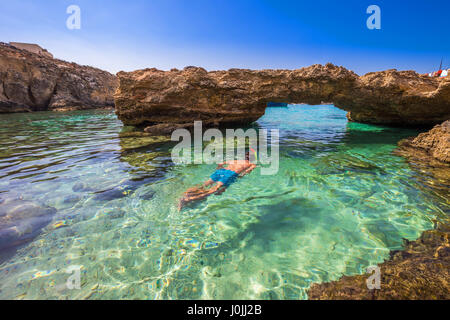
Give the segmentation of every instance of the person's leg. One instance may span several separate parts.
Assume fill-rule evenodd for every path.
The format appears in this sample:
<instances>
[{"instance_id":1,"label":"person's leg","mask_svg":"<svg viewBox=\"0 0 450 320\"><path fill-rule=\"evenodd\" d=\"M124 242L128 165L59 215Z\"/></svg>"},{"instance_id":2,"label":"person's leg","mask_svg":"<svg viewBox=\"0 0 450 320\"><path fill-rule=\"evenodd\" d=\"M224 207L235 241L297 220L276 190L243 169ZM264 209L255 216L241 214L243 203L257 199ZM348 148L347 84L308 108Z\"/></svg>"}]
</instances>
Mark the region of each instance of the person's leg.
<instances>
[{"instance_id":1,"label":"person's leg","mask_svg":"<svg viewBox=\"0 0 450 320\"><path fill-rule=\"evenodd\" d=\"M192 187L188 189L184 192L184 195L188 195L200 192L204 189L203 188L197 187Z\"/></svg>"},{"instance_id":2,"label":"person's leg","mask_svg":"<svg viewBox=\"0 0 450 320\"><path fill-rule=\"evenodd\" d=\"M215 182L214 180L210 179L206 181L203 185L203 187L205 187L209 186Z\"/></svg>"},{"instance_id":3,"label":"person's leg","mask_svg":"<svg viewBox=\"0 0 450 320\"><path fill-rule=\"evenodd\" d=\"M178 205L179 211L186 204L190 202L200 200L205 198L219 190L223 185L223 183L221 182L217 182L217 184L208 190L198 189L198 192L187 194L181 199L180 198L179 207Z\"/></svg>"},{"instance_id":4,"label":"person's leg","mask_svg":"<svg viewBox=\"0 0 450 320\"><path fill-rule=\"evenodd\" d=\"M193 201L202 199L208 195L208 191L207 190L199 189L197 192L193 193L185 194L179 201L178 209L181 210L181 208L185 206L187 204Z\"/></svg>"},{"instance_id":5,"label":"person's leg","mask_svg":"<svg viewBox=\"0 0 450 320\"><path fill-rule=\"evenodd\" d=\"M186 194L202 192L205 190L204 188L209 186L217 182L211 179L206 180L203 184L199 184L186 190L185 193Z\"/></svg>"},{"instance_id":6,"label":"person's leg","mask_svg":"<svg viewBox=\"0 0 450 320\"><path fill-rule=\"evenodd\" d=\"M227 186L223 185L222 187L218 189L215 193L216 195L220 195L226 190Z\"/></svg>"},{"instance_id":7,"label":"person's leg","mask_svg":"<svg viewBox=\"0 0 450 320\"><path fill-rule=\"evenodd\" d=\"M221 188L225 186L224 185L221 181L218 181L216 185L208 190L208 193L211 194L212 194L216 192Z\"/></svg>"}]
</instances>

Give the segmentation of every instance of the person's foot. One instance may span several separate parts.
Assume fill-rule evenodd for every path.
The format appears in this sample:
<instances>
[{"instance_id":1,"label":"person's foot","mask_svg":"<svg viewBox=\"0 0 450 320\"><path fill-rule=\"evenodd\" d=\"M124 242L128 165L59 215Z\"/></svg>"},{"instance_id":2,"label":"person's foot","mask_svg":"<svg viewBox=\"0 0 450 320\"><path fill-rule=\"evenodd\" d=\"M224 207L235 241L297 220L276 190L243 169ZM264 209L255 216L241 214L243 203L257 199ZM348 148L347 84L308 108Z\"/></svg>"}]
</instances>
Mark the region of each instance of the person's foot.
<instances>
[{"instance_id":1,"label":"person's foot","mask_svg":"<svg viewBox=\"0 0 450 320\"><path fill-rule=\"evenodd\" d=\"M215 192L215 195L221 195L224 191L225 193L226 188L222 188L224 187L221 188Z\"/></svg>"},{"instance_id":2,"label":"person's foot","mask_svg":"<svg viewBox=\"0 0 450 320\"><path fill-rule=\"evenodd\" d=\"M179 200L178 207L178 208L179 213L184 206L185 204L186 203L184 198L182 198Z\"/></svg>"}]
</instances>

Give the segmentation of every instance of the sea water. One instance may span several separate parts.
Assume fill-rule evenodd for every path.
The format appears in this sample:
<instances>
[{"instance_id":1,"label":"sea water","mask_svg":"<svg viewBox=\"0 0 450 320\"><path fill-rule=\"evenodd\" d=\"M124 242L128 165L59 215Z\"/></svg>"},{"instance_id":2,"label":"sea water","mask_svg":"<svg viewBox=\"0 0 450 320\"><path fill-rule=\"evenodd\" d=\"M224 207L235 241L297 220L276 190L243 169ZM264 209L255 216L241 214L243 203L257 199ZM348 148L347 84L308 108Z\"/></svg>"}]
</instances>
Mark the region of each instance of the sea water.
<instances>
[{"instance_id":1,"label":"sea water","mask_svg":"<svg viewBox=\"0 0 450 320\"><path fill-rule=\"evenodd\" d=\"M388 259L390 250L401 249L404 239L415 240L425 230L433 228L433 221L448 210L448 200L429 189L418 172L412 170L406 160L391 153L400 139L417 134L416 130L400 129L346 122L345 112L332 106L290 105L286 108L268 108L265 115L251 126L257 129L278 129L280 133L279 172L274 175L261 175L257 170L233 184L220 196L216 195L178 211L177 201L186 189L207 180L216 165L175 165L171 160L171 149L177 144L166 138L118 136L133 129L124 127L112 111L98 110L57 113L44 112L0 115L0 200L32 201L35 205L56 208L49 224L35 231L35 237L0 250L0 299L307 299L307 290L312 284L339 279L343 275L363 274L367 268Z\"/></svg>"}]
</instances>

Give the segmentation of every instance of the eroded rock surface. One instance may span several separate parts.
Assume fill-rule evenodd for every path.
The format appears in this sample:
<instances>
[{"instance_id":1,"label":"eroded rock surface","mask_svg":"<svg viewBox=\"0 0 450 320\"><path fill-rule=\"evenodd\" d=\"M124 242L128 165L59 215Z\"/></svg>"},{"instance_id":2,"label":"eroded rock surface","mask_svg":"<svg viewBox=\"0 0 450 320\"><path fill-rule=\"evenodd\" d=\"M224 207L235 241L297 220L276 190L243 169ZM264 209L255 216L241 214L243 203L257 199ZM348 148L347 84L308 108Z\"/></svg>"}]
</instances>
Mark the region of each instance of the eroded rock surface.
<instances>
[{"instance_id":1,"label":"eroded rock surface","mask_svg":"<svg viewBox=\"0 0 450 320\"><path fill-rule=\"evenodd\" d=\"M413 156L418 157L421 152L439 161L450 164L450 120L448 120L443 123L426 132L420 134L416 137L402 140L399 143L402 155L409 157Z\"/></svg>"},{"instance_id":2,"label":"eroded rock surface","mask_svg":"<svg viewBox=\"0 0 450 320\"><path fill-rule=\"evenodd\" d=\"M105 71L91 67L79 65L47 57L16 48L0 42L0 113L36 111L85 109L107 107L114 107L113 94L118 84L117 77Z\"/></svg>"},{"instance_id":3,"label":"eroded rock surface","mask_svg":"<svg viewBox=\"0 0 450 320\"><path fill-rule=\"evenodd\" d=\"M295 70L263 70L231 69L227 71L208 71L198 67L187 67L182 70L161 71L153 68L131 72L118 72L119 87L115 94L116 112L119 118L127 125L150 125L191 123L195 120L202 120L204 125L216 126L230 124L245 124L255 121L263 115L268 102L306 103L311 104L332 103L338 107L347 111L349 120L368 123L411 126L437 124L450 118L450 78L432 78L418 74L413 71L402 71L390 70L366 74L362 77L344 68L328 64L324 66L317 65Z\"/></svg>"}]
</instances>

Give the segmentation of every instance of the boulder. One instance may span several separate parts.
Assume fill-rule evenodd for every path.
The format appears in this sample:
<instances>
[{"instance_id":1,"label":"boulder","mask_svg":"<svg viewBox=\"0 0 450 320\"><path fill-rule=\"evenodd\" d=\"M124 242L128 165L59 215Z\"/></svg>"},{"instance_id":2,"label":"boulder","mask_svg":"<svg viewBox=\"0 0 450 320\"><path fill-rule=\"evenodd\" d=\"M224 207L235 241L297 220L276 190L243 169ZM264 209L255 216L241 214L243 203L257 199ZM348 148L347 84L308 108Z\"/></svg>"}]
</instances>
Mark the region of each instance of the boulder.
<instances>
[{"instance_id":1,"label":"boulder","mask_svg":"<svg viewBox=\"0 0 450 320\"><path fill-rule=\"evenodd\" d=\"M401 140L399 144L400 149L407 154L415 154L421 152L425 152L429 156L441 162L450 164L450 120L448 120L426 132L420 134L416 137L412 137L407 139Z\"/></svg>"}]
</instances>

